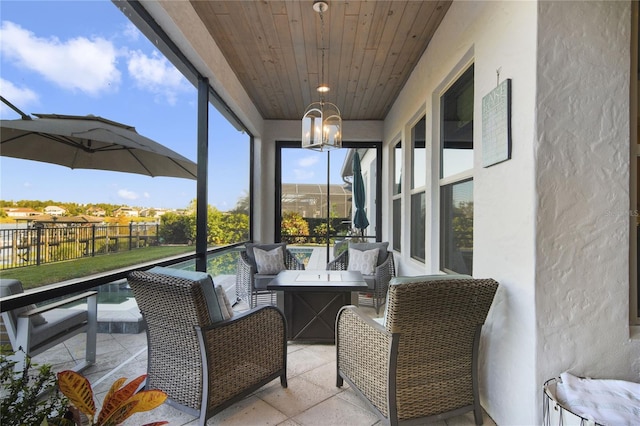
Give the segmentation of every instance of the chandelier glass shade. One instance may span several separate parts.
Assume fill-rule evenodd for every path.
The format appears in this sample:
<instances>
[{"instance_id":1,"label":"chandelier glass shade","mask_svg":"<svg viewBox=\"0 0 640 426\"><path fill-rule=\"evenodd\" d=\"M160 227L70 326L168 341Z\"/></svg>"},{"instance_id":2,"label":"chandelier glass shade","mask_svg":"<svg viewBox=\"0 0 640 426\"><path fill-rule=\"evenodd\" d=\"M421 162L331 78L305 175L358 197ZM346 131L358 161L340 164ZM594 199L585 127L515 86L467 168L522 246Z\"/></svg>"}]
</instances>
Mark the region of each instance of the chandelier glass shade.
<instances>
[{"instance_id":1,"label":"chandelier glass shade","mask_svg":"<svg viewBox=\"0 0 640 426\"><path fill-rule=\"evenodd\" d=\"M332 103L321 101L310 104L306 110L302 120L302 148L314 149L320 151L338 148L341 148L342 142L342 121L338 107Z\"/></svg>"},{"instance_id":2,"label":"chandelier glass shade","mask_svg":"<svg viewBox=\"0 0 640 426\"><path fill-rule=\"evenodd\" d=\"M320 101L311 103L306 109L302 119L302 148L305 148L320 151L338 148L342 147L342 121L340 111L336 105L324 100L324 93L329 92L329 86L325 84L324 75L324 61L325 57L324 36L324 24L323 13L328 9L328 4L324 1L316 0L313 5L314 10L320 14L322 43L322 56L321 85L316 89L320 94Z\"/></svg>"}]
</instances>

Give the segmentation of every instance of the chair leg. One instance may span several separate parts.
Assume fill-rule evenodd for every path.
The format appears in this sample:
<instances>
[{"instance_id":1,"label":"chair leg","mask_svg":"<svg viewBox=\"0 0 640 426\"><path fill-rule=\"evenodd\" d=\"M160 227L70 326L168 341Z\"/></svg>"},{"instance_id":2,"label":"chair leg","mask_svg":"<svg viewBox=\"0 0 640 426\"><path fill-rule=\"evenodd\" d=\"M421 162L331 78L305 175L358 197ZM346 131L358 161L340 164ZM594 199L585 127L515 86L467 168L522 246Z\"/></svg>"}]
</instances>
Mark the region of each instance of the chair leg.
<instances>
[{"instance_id":1,"label":"chair leg","mask_svg":"<svg viewBox=\"0 0 640 426\"><path fill-rule=\"evenodd\" d=\"M10 358L16 362L13 370L17 373L21 373L24 371L26 364L26 357L29 355L30 339L29 329L30 325L28 317L18 317L16 329L16 347L18 348Z\"/></svg>"},{"instance_id":2,"label":"chair leg","mask_svg":"<svg viewBox=\"0 0 640 426\"><path fill-rule=\"evenodd\" d=\"M287 388L288 386L287 380L286 373L283 373L280 377L281 385L283 388Z\"/></svg>"},{"instance_id":3,"label":"chair leg","mask_svg":"<svg viewBox=\"0 0 640 426\"><path fill-rule=\"evenodd\" d=\"M95 364L96 360L96 351L97 329L97 295L93 295L87 298L88 314L88 321L86 337L87 338L86 345L86 349L85 362L90 365Z\"/></svg>"},{"instance_id":4,"label":"chair leg","mask_svg":"<svg viewBox=\"0 0 640 426\"><path fill-rule=\"evenodd\" d=\"M474 401L474 416L475 424L479 426L483 425L483 417L482 408L479 402L480 401Z\"/></svg>"},{"instance_id":5,"label":"chair leg","mask_svg":"<svg viewBox=\"0 0 640 426\"><path fill-rule=\"evenodd\" d=\"M336 387L342 387L344 383L344 381L342 377L341 377L339 373L337 373L336 382Z\"/></svg>"}]
</instances>

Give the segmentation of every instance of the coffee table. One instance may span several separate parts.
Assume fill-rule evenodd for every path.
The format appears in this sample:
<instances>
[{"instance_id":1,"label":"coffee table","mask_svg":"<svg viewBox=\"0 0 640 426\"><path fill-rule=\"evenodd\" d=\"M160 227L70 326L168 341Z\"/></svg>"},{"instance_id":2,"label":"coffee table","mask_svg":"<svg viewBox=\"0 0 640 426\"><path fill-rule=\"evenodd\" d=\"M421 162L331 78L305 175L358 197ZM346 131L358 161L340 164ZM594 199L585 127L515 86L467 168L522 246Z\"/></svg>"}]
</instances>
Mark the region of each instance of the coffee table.
<instances>
[{"instance_id":1,"label":"coffee table","mask_svg":"<svg viewBox=\"0 0 640 426\"><path fill-rule=\"evenodd\" d=\"M323 343L335 343L335 323L337 312L342 306L351 304L358 305L358 292L367 290L367 285L359 271L339 271L287 270L279 273L276 278L267 285L267 289L276 291L278 307L283 311L287 322L287 340Z\"/></svg>"}]
</instances>

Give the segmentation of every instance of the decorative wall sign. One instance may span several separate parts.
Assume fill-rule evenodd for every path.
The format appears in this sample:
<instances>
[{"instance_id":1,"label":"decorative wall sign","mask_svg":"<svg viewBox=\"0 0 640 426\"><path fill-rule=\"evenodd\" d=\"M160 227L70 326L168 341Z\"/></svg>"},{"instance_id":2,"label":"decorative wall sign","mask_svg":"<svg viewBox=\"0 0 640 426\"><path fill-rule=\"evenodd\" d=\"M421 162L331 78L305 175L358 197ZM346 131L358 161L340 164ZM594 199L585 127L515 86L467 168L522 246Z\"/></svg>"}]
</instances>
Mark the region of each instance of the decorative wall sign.
<instances>
[{"instance_id":1,"label":"decorative wall sign","mask_svg":"<svg viewBox=\"0 0 640 426\"><path fill-rule=\"evenodd\" d=\"M506 79L482 99L482 139L483 167L488 167L507 160L511 158L511 79Z\"/></svg>"}]
</instances>

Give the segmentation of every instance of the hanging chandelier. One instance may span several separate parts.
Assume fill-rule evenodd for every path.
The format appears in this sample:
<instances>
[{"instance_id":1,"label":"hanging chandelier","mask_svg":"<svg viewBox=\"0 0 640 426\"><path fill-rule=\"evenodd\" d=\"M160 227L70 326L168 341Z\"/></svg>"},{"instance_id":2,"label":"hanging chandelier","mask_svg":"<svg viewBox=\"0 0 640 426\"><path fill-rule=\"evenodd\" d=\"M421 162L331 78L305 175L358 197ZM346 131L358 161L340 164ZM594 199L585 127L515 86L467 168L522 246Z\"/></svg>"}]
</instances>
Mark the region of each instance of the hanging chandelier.
<instances>
[{"instance_id":1,"label":"hanging chandelier","mask_svg":"<svg viewBox=\"0 0 640 426\"><path fill-rule=\"evenodd\" d=\"M328 9L328 5L327 1L317 0L313 3L313 10L320 14L321 28L321 39L322 43L321 50L322 53L321 76L320 86L316 89L320 94L320 101L311 103L307 108L302 119L302 147L319 151L340 148L342 144L342 121L338 107L334 104L324 100L324 94L330 90L328 85L325 84L324 69L325 56L324 35L324 24L323 13Z\"/></svg>"}]
</instances>

